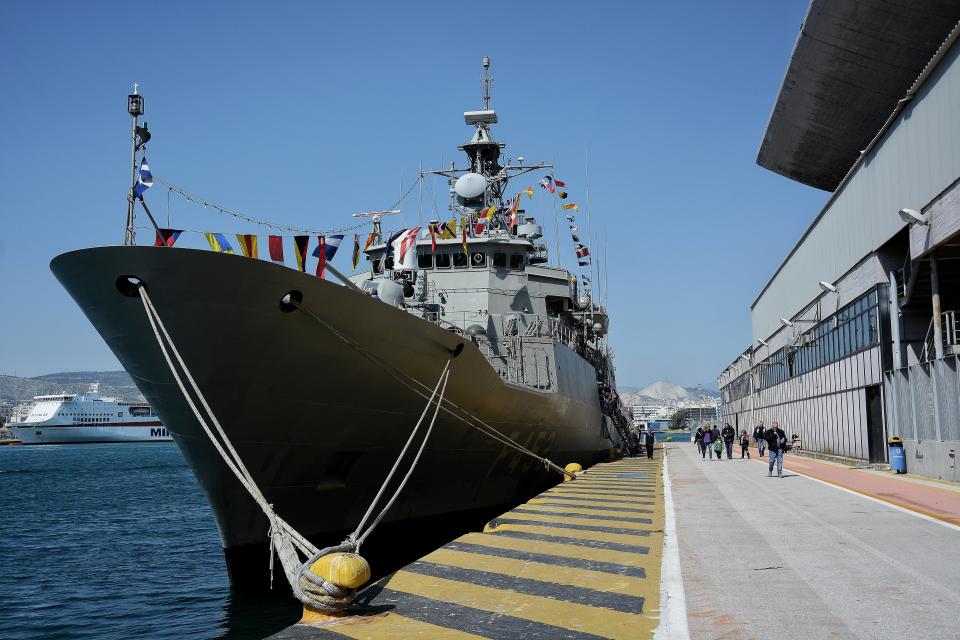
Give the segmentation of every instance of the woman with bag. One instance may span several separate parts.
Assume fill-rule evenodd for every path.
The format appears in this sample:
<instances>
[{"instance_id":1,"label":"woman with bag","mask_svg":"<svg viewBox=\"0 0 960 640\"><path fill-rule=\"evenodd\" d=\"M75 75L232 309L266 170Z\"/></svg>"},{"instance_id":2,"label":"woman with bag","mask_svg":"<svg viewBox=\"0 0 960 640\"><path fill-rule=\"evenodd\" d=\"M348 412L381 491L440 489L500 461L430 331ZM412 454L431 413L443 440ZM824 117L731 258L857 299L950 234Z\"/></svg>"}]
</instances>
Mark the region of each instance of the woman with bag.
<instances>
[{"instance_id":1,"label":"woman with bag","mask_svg":"<svg viewBox=\"0 0 960 640\"><path fill-rule=\"evenodd\" d=\"M701 449L702 458L706 459L707 450L711 450L711 460L712 458L712 451L711 446L712 434L709 429L704 429L702 436L702 445Z\"/></svg>"}]
</instances>

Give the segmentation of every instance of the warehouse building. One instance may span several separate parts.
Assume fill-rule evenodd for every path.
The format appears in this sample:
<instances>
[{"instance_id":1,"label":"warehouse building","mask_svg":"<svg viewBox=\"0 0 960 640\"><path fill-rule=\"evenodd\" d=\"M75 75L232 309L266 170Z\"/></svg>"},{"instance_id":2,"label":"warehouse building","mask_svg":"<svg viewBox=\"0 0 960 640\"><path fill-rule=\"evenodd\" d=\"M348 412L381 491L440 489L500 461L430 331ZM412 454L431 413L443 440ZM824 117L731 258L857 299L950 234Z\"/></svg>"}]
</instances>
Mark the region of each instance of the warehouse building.
<instances>
[{"instance_id":1,"label":"warehouse building","mask_svg":"<svg viewBox=\"0 0 960 640\"><path fill-rule=\"evenodd\" d=\"M960 160L960 3L934 0L812 0L760 146L758 164L788 178L831 192L831 196L751 305L753 342L719 375L724 419L740 430L779 419L788 435L798 434L805 449L872 462L885 461L888 436L903 438L909 472L960 481L956 458L960 445Z\"/></svg>"}]
</instances>

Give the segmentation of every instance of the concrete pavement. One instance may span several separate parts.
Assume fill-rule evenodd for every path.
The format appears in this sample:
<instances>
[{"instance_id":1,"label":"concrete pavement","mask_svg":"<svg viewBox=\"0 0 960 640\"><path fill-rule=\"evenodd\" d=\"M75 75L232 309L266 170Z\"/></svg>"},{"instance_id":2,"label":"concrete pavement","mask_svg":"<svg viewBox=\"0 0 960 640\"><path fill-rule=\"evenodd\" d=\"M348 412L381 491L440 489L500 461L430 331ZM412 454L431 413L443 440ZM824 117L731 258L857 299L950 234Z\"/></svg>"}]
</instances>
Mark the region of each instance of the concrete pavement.
<instances>
[{"instance_id":1,"label":"concrete pavement","mask_svg":"<svg viewBox=\"0 0 960 640\"><path fill-rule=\"evenodd\" d=\"M746 460L702 461L691 442L667 445L691 638L697 639L800 638L806 640L846 638L960 638L960 528L942 521L951 517L952 491L942 490L946 513L937 512L942 520L933 520L824 483L850 481L844 477L816 481L789 471L797 466L797 459L788 456L784 478L768 478L766 465ZM919 484L880 477L887 481L927 489ZM891 486L875 484L860 490L889 490ZM825 472L817 466L802 473ZM803 460L800 466L820 463Z\"/></svg>"}]
</instances>

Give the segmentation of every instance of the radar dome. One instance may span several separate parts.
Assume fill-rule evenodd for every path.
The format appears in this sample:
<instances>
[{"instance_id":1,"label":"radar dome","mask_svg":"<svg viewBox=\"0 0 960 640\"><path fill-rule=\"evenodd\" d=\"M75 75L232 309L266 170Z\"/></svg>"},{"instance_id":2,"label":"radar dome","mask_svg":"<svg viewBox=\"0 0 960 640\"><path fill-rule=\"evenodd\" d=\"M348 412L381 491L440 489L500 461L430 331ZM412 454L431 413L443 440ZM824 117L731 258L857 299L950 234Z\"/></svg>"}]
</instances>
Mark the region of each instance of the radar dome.
<instances>
[{"instance_id":1,"label":"radar dome","mask_svg":"<svg viewBox=\"0 0 960 640\"><path fill-rule=\"evenodd\" d=\"M377 289L377 295L380 300L392 306L398 307L404 301L404 295L403 286L394 280L384 279L379 282Z\"/></svg>"},{"instance_id":2,"label":"radar dome","mask_svg":"<svg viewBox=\"0 0 960 640\"><path fill-rule=\"evenodd\" d=\"M468 173L457 179L454 188L458 196L465 199L471 199L479 197L485 192L487 184L486 179L483 175L472 173Z\"/></svg>"}]
</instances>

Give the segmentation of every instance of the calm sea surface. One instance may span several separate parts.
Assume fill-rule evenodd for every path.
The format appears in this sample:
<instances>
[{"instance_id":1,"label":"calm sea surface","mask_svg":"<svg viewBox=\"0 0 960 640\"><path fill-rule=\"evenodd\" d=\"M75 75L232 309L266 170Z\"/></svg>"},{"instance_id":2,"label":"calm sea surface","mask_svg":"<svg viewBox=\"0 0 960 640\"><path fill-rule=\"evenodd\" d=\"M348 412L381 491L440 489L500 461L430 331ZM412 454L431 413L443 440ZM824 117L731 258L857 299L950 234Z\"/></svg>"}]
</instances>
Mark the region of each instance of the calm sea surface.
<instances>
[{"instance_id":1,"label":"calm sea surface","mask_svg":"<svg viewBox=\"0 0 960 640\"><path fill-rule=\"evenodd\" d=\"M138 639L262 638L298 620L300 607L289 597L264 598L231 594L216 526L204 495L175 444L0 446L0 639L9 640L45 638Z\"/></svg>"}]
</instances>

